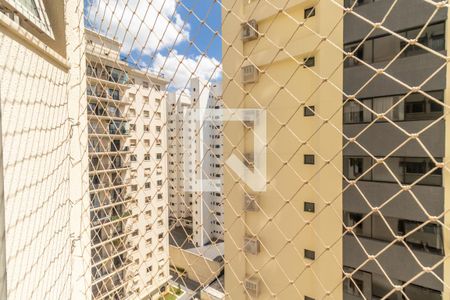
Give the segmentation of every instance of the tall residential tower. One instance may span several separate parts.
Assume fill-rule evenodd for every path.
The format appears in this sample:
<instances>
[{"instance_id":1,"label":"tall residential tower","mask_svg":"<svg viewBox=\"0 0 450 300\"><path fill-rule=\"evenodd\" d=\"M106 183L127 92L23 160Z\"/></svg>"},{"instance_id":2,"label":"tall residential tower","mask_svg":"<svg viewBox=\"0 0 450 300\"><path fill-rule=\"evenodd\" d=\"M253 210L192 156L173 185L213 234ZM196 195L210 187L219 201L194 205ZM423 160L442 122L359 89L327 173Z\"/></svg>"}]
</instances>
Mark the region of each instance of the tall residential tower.
<instances>
[{"instance_id":1,"label":"tall residential tower","mask_svg":"<svg viewBox=\"0 0 450 300\"><path fill-rule=\"evenodd\" d=\"M163 128L165 121L164 91L167 81L157 76L139 71L120 59L121 44L109 38L87 30L87 82L89 133L89 153L91 213L91 234L92 294L95 299L111 298L116 299L149 297L159 293L159 289L166 284L169 278L168 248L167 195L165 191L166 166L164 153L165 135Z\"/></svg>"}]
</instances>

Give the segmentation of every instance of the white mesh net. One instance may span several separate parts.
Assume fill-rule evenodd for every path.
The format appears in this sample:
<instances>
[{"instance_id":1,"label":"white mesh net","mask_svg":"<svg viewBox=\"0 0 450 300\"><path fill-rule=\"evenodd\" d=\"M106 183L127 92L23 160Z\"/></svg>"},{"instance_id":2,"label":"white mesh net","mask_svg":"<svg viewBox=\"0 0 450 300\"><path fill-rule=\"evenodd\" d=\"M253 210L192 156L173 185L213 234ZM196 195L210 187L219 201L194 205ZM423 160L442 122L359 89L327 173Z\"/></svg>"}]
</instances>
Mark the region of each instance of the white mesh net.
<instances>
[{"instance_id":1,"label":"white mesh net","mask_svg":"<svg viewBox=\"0 0 450 300\"><path fill-rule=\"evenodd\" d=\"M447 161L447 29L448 1L418 0L275 0L94 0L36 1L0 0L0 76L2 168L0 218L0 248L1 298L16 299L361 299L449 299Z\"/></svg>"}]
</instances>

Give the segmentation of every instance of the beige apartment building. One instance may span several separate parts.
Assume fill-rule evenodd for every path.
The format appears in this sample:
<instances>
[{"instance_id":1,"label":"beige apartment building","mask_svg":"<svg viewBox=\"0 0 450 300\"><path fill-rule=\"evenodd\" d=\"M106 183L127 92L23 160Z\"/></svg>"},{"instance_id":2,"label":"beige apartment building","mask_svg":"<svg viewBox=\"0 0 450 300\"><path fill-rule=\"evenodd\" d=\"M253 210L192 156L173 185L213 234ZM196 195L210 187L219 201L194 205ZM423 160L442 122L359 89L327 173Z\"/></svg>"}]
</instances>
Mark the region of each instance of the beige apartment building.
<instances>
[{"instance_id":1,"label":"beige apartment building","mask_svg":"<svg viewBox=\"0 0 450 300\"><path fill-rule=\"evenodd\" d=\"M329 295L332 299L342 299L342 223L340 215L342 211L342 179L341 175L342 161L340 153L342 146L342 116L339 112L342 104L342 52L328 42L320 42L323 36L337 45L342 45L343 29L341 8L329 1L237 1L225 0L222 5L231 11L222 11L223 55L224 88L223 97L225 108L253 108L266 110L267 116L267 189L261 192L253 192L229 167L224 170L225 224L225 294L228 299L322 299ZM232 155L240 157L247 166L251 167L255 159L261 159L257 153L253 154L253 132L250 127L238 122L228 122L224 128L224 162ZM276 8L283 7L283 14Z\"/></svg>"},{"instance_id":2,"label":"beige apartment building","mask_svg":"<svg viewBox=\"0 0 450 300\"><path fill-rule=\"evenodd\" d=\"M168 248L167 195L165 191L166 165L164 152L165 134L162 129L165 123L165 114L164 91L167 81L155 75L145 73L130 66L120 58L121 43L91 31L86 30L87 48L87 88L88 100L90 176L92 263L92 291L94 299L120 299L129 298L148 299L158 294L160 289L165 286L169 278Z\"/></svg>"},{"instance_id":3,"label":"beige apartment building","mask_svg":"<svg viewBox=\"0 0 450 300\"><path fill-rule=\"evenodd\" d=\"M223 47L224 84L224 103L226 108L263 108L267 113L267 190L259 193L252 192L234 172L225 168L225 283L227 296L231 299L320 299L329 298L350 300L363 299L448 299L448 194L446 190L448 183L447 153L448 149L448 100L448 8L444 3L416 0L347 0L340 3L336 1L240 1L240 5L233 5L233 1L224 1L224 7L233 9L223 12L223 38L233 45ZM240 155L248 166L257 158L251 147L252 133L241 124L225 125L225 160L232 155Z\"/></svg>"}]
</instances>

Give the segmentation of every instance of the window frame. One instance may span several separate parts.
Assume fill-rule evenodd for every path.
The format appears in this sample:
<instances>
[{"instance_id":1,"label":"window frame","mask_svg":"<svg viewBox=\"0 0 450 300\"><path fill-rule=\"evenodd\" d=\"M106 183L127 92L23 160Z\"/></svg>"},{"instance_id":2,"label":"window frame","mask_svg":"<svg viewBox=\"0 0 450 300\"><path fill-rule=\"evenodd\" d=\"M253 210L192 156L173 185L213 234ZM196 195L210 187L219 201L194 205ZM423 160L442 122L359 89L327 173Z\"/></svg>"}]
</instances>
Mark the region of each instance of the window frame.
<instances>
[{"instance_id":1,"label":"window frame","mask_svg":"<svg viewBox=\"0 0 450 300\"><path fill-rule=\"evenodd\" d=\"M14 9L24 18L29 21L32 25L36 27L41 31L54 40L55 39L53 31L44 5L42 0L32 0L36 6L37 14L38 12L39 17L37 17L30 12L28 8L27 8L21 3L16 0L0 0L0 3L4 2L10 7Z\"/></svg>"}]
</instances>

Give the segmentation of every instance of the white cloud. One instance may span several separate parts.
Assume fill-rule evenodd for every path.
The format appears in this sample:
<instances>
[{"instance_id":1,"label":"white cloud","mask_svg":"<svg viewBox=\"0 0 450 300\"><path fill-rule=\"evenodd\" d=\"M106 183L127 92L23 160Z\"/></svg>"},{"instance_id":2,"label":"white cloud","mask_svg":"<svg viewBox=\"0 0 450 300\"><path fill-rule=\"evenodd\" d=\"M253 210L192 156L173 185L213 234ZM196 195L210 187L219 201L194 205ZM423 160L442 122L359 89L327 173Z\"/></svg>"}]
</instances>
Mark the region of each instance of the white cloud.
<instances>
[{"instance_id":1,"label":"white cloud","mask_svg":"<svg viewBox=\"0 0 450 300\"><path fill-rule=\"evenodd\" d=\"M199 55L191 58L177 53L176 51L172 51L168 56L161 55L160 53L157 54L150 69L155 73L164 73L166 79L171 80L171 86L176 89L182 89L189 88L188 82L190 78L198 77L206 81L215 81L221 78L221 64L217 59Z\"/></svg>"},{"instance_id":2,"label":"white cloud","mask_svg":"<svg viewBox=\"0 0 450 300\"><path fill-rule=\"evenodd\" d=\"M131 50L138 50L147 55L153 55L154 50L159 51L165 48L169 48L181 42L189 39L189 32L190 28L176 11L176 0L88 0L86 18L88 24L109 37L111 37L123 43L123 47L122 52L127 53Z\"/></svg>"}]
</instances>

